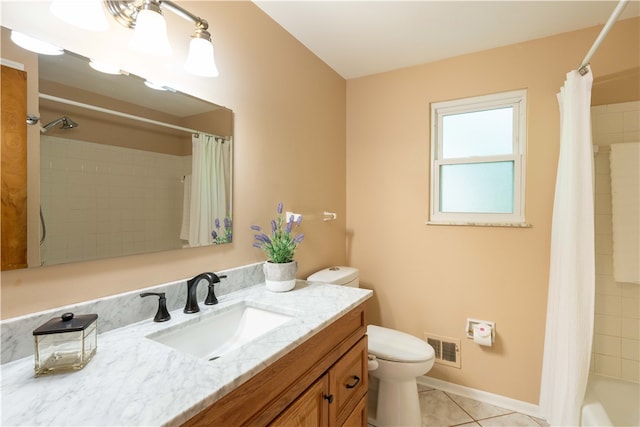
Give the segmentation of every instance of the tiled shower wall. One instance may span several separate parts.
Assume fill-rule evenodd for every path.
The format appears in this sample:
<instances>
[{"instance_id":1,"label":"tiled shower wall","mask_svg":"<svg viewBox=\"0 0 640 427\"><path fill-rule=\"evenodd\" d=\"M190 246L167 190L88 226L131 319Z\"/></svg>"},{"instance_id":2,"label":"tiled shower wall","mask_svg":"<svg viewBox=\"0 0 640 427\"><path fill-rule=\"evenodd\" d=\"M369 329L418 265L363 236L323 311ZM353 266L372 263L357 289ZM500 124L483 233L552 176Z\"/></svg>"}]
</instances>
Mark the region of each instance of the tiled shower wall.
<instances>
[{"instance_id":1,"label":"tiled shower wall","mask_svg":"<svg viewBox=\"0 0 640 427\"><path fill-rule=\"evenodd\" d=\"M41 205L46 227L46 238L41 247L41 263L45 265L87 260L178 248L183 245L179 237L182 218L183 192L182 177L191 172L191 156L177 156L124 148L43 135L41 139Z\"/></svg>"},{"instance_id":2,"label":"tiled shower wall","mask_svg":"<svg viewBox=\"0 0 640 427\"><path fill-rule=\"evenodd\" d=\"M616 282L613 277L613 258L612 217L609 154L609 144L640 141L640 102L629 102L625 103L592 107L593 141L597 148L595 156L595 187L596 289L594 343L592 353L591 370L600 374L640 382L640 285Z\"/></svg>"}]
</instances>

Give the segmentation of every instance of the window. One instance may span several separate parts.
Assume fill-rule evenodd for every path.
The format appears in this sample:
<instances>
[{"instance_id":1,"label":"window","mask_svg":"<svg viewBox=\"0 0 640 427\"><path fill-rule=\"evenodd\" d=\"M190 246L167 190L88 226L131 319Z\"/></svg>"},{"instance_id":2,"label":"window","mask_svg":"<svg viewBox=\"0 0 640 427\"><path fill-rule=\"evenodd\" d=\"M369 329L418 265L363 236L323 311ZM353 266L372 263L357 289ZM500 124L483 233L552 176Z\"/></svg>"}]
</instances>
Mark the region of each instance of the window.
<instances>
[{"instance_id":1,"label":"window","mask_svg":"<svg viewBox=\"0 0 640 427\"><path fill-rule=\"evenodd\" d=\"M452 101L433 103L431 110L431 180L430 223L501 225L524 225L524 190L526 139L526 90L503 93Z\"/></svg>"}]
</instances>

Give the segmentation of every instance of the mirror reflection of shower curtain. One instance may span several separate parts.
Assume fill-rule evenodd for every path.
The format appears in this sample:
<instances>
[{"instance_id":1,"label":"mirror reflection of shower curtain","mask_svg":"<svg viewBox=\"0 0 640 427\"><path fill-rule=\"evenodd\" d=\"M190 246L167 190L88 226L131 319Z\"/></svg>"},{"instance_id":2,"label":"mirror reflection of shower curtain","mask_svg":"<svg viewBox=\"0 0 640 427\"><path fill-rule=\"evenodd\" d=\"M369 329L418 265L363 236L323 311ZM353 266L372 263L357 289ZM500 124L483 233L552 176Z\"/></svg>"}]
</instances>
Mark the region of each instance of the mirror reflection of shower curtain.
<instances>
[{"instance_id":1,"label":"mirror reflection of shower curtain","mask_svg":"<svg viewBox=\"0 0 640 427\"><path fill-rule=\"evenodd\" d=\"M228 160L229 156L224 153L229 150L229 145L224 139L205 133L193 134L192 141L192 176L189 231L189 245L193 247L213 244L213 240L211 235L216 218L221 222L229 216L228 207L228 184L227 180Z\"/></svg>"}]
</instances>

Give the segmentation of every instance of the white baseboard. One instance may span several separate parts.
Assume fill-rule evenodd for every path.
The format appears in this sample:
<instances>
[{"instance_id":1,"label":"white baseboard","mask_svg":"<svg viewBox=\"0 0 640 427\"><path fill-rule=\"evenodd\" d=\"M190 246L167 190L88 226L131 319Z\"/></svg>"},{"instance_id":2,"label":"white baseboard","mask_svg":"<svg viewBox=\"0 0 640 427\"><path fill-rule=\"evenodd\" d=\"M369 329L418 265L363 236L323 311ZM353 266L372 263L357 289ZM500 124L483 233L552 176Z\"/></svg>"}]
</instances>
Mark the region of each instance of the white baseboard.
<instances>
[{"instance_id":1,"label":"white baseboard","mask_svg":"<svg viewBox=\"0 0 640 427\"><path fill-rule=\"evenodd\" d=\"M535 417L540 418L540 409L538 405L533 404L480 390L467 387L426 376L421 376L417 378L417 383L424 386L431 387L446 392L450 392L457 395L475 400Z\"/></svg>"}]
</instances>

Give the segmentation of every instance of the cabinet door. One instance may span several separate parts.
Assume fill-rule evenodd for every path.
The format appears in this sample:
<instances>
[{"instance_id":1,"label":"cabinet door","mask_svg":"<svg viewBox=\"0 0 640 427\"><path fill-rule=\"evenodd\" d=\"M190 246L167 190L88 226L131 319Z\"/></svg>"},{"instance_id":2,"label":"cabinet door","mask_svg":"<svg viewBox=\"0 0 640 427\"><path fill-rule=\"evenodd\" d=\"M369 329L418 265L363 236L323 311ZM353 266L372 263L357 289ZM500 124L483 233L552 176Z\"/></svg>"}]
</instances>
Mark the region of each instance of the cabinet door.
<instances>
[{"instance_id":1,"label":"cabinet door","mask_svg":"<svg viewBox=\"0 0 640 427\"><path fill-rule=\"evenodd\" d=\"M1 195L1 271L27 267L27 126L25 122L27 111L27 92L26 73L6 66L1 66L1 93L0 110L1 132L0 136L1 150L1 164L0 171L2 188Z\"/></svg>"},{"instance_id":2,"label":"cabinet door","mask_svg":"<svg viewBox=\"0 0 640 427\"><path fill-rule=\"evenodd\" d=\"M347 418L341 426L342 427L367 427L368 423L368 415L366 409L366 402L367 398L365 395L358 403L351 413L349 414Z\"/></svg>"},{"instance_id":3,"label":"cabinet door","mask_svg":"<svg viewBox=\"0 0 640 427\"><path fill-rule=\"evenodd\" d=\"M272 422L271 426L294 427L326 427L329 425L328 418L328 409L329 401L327 398L329 386L329 380L327 375L323 375Z\"/></svg>"},{"instance_id":4,"label":"cabinet door","mask_svg":"<svg viewBox=\"0 0 640 427\"><path fill-rule=\"evenodd\" d=\"M361 399L366 394L368 385L367 357L368 353L367 348L367 339L366 336L356 343L329 371L330 393L334 396L334 400L330 407L330 419L335 421L336 425L340 427L349 416Z\"/></svg>"}]
</instances>

